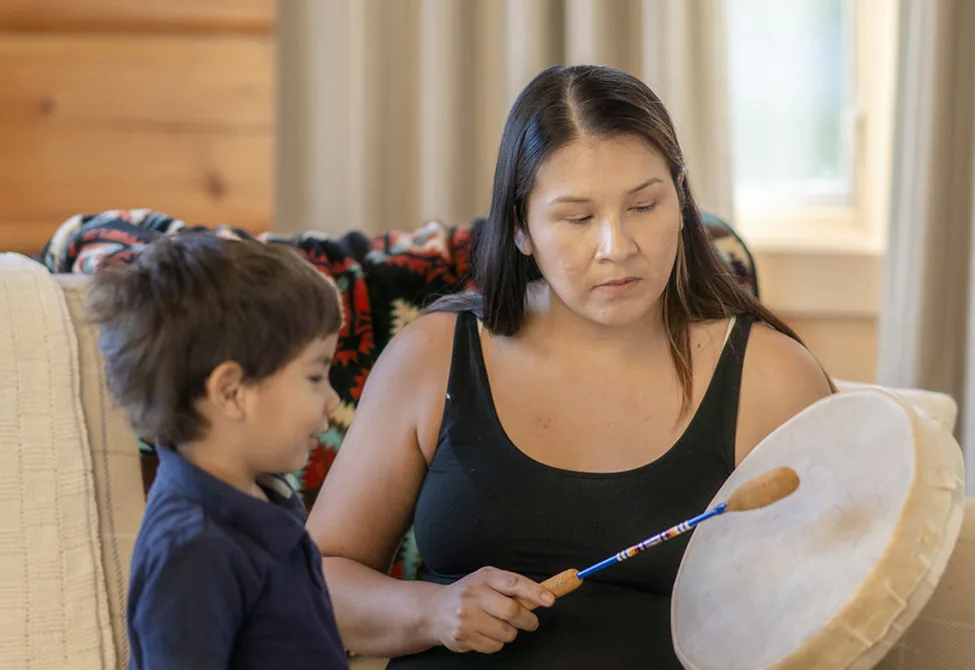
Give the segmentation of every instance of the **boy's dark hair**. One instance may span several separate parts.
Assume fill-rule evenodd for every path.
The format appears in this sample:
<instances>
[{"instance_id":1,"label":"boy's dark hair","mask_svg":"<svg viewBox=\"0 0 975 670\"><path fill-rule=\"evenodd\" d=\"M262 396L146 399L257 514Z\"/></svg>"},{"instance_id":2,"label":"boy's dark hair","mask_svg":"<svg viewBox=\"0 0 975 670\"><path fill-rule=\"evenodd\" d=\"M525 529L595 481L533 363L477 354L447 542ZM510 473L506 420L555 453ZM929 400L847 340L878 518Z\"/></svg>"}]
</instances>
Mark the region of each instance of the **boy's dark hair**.
<instances>
[{"instance_id":1,"label":"boy's dark hair","mask_svg":"<svg viewBox=\"0 0 975 670\"><path fill-rule=\"evenodd\" d=\"M95 273L88 291L87 312L100 329L99 346L104 356L108 387L116 404L124 408L135 431L143 438L177 444L201 438L208 425L194 405L205 393L205 381L218 364L232 360L242 366L245 382L256 383L278 371L315 339L337 333L343 324L338 292L331 282L288 246L248 240L227 239L205 232L186 232L152 242L133 262L104 267Z\"/></svg>"}]
</instances>

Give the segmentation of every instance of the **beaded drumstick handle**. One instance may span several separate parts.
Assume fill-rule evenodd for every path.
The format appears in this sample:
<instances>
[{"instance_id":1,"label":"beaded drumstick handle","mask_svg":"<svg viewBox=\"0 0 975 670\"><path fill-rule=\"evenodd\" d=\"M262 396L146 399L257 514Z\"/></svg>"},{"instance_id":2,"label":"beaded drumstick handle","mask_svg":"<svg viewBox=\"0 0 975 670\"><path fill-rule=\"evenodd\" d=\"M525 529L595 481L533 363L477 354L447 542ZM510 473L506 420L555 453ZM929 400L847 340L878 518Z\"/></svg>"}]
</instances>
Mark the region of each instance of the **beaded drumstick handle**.
<instances>
[{"instance_id":1,"label":"beaded drumstick handle","mask_svg":"<svg viewBox=\"0 0 975 670\"><path fill-rule=\"evenodd\" d=\"M787 467L781 467L769 471L747 482L736 489L728 500L701 514L653 536L583 570L568 569L544 581L541 585L558 597L568 594L581 586L582 580L610 566L628 559L649 548L687 532L706 520L728 512L747 511L767 506L793 493L799 487L799 478L795 471ZM521 599L517 599L520 604L530 610L537 607L534 603Z\"/></svg>"}]
</instances>

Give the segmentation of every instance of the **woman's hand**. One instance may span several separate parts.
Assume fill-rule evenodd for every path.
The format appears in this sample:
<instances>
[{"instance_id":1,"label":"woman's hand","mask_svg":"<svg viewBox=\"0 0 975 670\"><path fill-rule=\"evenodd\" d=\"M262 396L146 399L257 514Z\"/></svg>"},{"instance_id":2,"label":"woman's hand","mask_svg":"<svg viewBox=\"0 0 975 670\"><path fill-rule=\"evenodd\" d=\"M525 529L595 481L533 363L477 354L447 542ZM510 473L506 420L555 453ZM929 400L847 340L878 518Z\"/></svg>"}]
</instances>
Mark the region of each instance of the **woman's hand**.
<instances>
[{"instance_id":1,"label":"woman's hand","mask_svg":"<svg viewBox=\"0 0 975 670\"><path fill-rule=\"evenodd\" d=\"M514 599L521 598L549 608L554 602L554 596L532 580L517 574L490 567L484 567L448 586L443 587L432 601L429 618L433 636L453 652L477 651L483 653L494 653L515 639L519 630L534 631L538 626L538 618Z\"/></svg>"}]
</instances>

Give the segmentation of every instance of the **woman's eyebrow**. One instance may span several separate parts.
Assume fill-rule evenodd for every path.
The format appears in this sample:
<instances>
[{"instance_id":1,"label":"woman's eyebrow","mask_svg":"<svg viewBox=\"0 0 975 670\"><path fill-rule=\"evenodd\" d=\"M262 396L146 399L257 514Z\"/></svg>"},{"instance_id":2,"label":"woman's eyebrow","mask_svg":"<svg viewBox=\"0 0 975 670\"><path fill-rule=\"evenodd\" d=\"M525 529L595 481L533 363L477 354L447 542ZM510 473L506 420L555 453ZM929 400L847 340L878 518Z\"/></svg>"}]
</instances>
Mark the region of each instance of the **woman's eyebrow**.
<instances>
[{"instance_id":1,"label":"woman's eyebrow","mask_svg":"<svg viewBox=\"0 0 975 670\"><path fill-rule=\"evenodd\" d=\"M590 202L590 198L568 195L564 195L551 199L548 204L550 206L561 203L585 203ZM634 188L628 190L626 194L634 194L648 187L656 184L663 183L663 179L656 177L647 180Z\"/></svg>"},{"instance_id":2,"label":"woman's eyebrow","mask_svg":"<svg viewBox=\"0 0 975 670\"><path fill-rule=\"evenodd\" d=\"M660 178L654 177L642 183L636 187L628 191L628 194L633 194L643 189L655 184L662 183L662 181Z\"/></svg>"}]
</instances>

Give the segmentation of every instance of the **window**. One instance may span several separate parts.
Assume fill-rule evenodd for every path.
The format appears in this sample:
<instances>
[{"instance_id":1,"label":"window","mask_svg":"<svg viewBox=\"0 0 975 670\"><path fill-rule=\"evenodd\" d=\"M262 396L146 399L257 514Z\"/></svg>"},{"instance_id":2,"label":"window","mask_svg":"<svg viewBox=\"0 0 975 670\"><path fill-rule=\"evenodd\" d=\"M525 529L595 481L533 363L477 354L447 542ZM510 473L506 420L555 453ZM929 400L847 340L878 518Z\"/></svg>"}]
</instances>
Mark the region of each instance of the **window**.
<instances>
[{"instance_id":1,"label":"window","mask_svg":"<svg viewBox=\"0 0 975 670\"><path fill-rule=\"evenodd\" d=\"M881 249L887 204L893 82L896 3L875 0L726 0L728 35L728 72L736 227L757 246L875 250Z\"/></svg>"}]
</instances>

